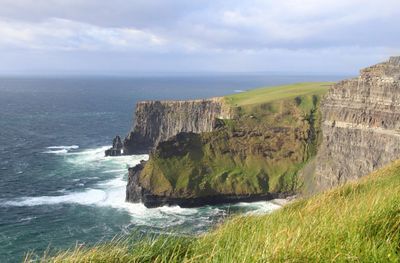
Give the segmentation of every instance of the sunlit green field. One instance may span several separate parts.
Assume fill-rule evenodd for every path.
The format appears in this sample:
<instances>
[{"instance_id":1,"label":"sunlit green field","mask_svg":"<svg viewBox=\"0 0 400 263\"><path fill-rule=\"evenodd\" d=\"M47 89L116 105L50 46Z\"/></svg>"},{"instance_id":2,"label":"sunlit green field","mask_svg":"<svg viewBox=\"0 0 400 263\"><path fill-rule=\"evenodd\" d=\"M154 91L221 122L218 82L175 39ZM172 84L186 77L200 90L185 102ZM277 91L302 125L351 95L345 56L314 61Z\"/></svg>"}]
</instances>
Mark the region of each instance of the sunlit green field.
<instances>
[{"instance_id":1,"label":"sunlit green field","mask_svg":"<svg viewBox=\"0 0 400 263\"><path fill-rule=\"evenodd\" d=\"M277 100L281 100L293 98L300 96L308 95L312 94L319 95L324 94L333 83L325 82L309 82L307 83L301 83L293 84L282 86L270 87L266 87L226 96L227 100L232 104L236 106L243 106L248 105L269 103Z\"/></svg>"}]
</instances>

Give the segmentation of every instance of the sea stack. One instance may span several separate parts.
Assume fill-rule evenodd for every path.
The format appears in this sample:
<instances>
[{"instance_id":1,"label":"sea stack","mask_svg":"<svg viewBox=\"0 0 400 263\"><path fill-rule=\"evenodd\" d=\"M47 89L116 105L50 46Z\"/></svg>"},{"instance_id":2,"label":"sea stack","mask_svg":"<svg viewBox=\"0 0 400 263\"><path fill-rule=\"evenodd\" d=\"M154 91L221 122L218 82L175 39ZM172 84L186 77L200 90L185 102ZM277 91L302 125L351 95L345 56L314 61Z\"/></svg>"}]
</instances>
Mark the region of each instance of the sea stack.
<instances>
[{"instance_id":1,"label":"sea stack","mask_svg":"<svg viewBox=\"0 0 400 263\"><path fill-rule=\"evenodd\" d=\"M113 140L113 142L112 147L106 150L105 152L105 156L118 156L122 155L123 151L123 144L122 144L120 136L117 135Z\"/></svg>"}]
</instances>

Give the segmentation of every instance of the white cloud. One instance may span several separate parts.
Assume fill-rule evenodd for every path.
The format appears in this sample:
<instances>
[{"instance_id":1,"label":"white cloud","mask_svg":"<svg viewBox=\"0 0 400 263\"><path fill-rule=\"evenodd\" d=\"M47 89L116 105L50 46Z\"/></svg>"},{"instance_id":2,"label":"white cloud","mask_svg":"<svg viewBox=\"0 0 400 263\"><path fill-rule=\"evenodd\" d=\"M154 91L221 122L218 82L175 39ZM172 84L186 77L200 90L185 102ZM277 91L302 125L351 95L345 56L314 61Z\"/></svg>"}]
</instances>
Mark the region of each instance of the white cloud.
<instances>
[{"instance_id":1,"label":"white cloud","mask_svg":"<svg viewBox=\"0 0 400 263\"><path fill-rule=\"evenodd\" d=\"M0 20L0 47L49 50L84 50L88 51L101 50L127 51L132 50L146 50L166 44L166 40L161 37L149 32L132 28L124 28L102 27L64 19L55 18L51 18L40 22L33 23L8 20Z\"/></svg>"},{"instance_id":2,"label":"white cloud","mask_svg":"<svg viewBox=\"0 0 400 263\"><path fill-rule=\"evenodd\" d=\"M253 41L255 47L259 43L261 47L313 48L323 42L325 46L365 45L369 38L377 42L383 42L387 39L393 39L393 43L400 39L396 34L387 35L383 37L375 34L384 30L392 30L399 34L398 24L400 20L400 2L392 0L378 1L352 0L338 0L334 1L328 0L308 0L262 1L247 1L245 6L237 6L223 11L221 15L221 27L226 27L237 32L238 38L249 39L248 46ZM366 28L370 35L366 35Z\"/></svg>"}]
</instances>

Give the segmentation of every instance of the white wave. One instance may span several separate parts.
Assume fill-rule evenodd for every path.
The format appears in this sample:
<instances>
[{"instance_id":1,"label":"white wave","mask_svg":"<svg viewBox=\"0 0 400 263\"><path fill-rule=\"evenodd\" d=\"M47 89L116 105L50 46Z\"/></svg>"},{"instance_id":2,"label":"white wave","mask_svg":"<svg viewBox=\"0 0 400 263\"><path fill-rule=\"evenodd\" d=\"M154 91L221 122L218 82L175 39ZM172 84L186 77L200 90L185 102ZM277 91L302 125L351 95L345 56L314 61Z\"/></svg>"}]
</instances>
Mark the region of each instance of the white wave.
<instances>
[{"instance_id":1,"label":"white wave","mask_svg":"<svg viewBox=\"0 0 400 263\"><path fill-rule=\"evenodd\" d=\"M32 217L24 217L18 220L18 222L27 222L28 220L28 222L32 220L38 218L34 216Z\"/></svg>"},{"instance_id":2,"label":"white wave","mask_svg":"<svg viewBox=\"0 0 400 263\"><path fill-rule=\"evenodd\" d=\"M42 153L51 154L55 154L59 155L68 153L68 150L66 149L58 149L60 150L55 150L45 151Z\"/></svg>"},{"instance_id":3,"label":"white wave","mask_svg":"<svg viewBox=\"0 0 400 263\"><path fill-rule=\"evenodd\" d=\"M77 145L73 145L69 146L50 146L46 148L49 149L64 149L68 150L73 149L79 149L79 146Z\"/></svg>"},{"instance_id":4,"label":"white wave","mask_svg":"<svg viewBox=\"0 0 400 263\"><path fill-rule=\"evenodd\" d=\"M102 172L103 174L112 173L116 173L127 172L127 169L114 169L110 170L106 170Z\"/></svg>"},{"instance_id":5,"label":"white wave","mask_svg":"<svg viewBox=\"0 0 400 263\"><path fill-rule=\"evenodd\" d=\"M197 208L182 208L179 206L164 206L159 208L161 212L168 214L186 215L193 215L199 212Z\"/></svg>"},{"instance_id":6,"label":"white wave","mask_svg":"<svg viewBox=\"0 0 400 263\"><path fill-rule=\"evenodd\" d=\"M236 93L241 93L245 91L243 90L238 89L233 91Z\"/></svg>"},{"instance_id":7,"label":"white wave","mask_svg":"<svg viewBox=\"0 0 400 263\"><path fill-rule=\"evenodd\" d=\"M237 206L246 207L253 210L250 211L246 213L248 214L265 214L270 213L275 210L281 208L281 206L273 203L269 201L261 201L257 202L251 202L247 203L243 202L242 203L238 203Z\"/></svg>"},{"instance_id":8,"label":"white wave","mask_svg":"<svg viewBox=\"0 0 400 263\"><path fill-rule=\"evenodd\" d=\"M79 149L79 146L77 145L73 145L69 146L50 146L45 148L49 149L48 151L44 151L43 153L50 154L55 154L60 155L67 154L70 150L74 150Z\"/></svg>"},{"instance_id":9,"label":"white wave","mask_svg":"<svg viewBox=\"0 0 400 263\"><path fill-rule=\"evenodd\" d=\"M72 152L68 153L66 161L72 165L85 168L86 169L94 168L95 169L103 168L104 170L102 173L120 173L125 169L125 175L127 168L138 164L142 160L147 160L149 155L133 155L127 156L105 157L105 151L111 147L109 146L103 146L97 148L84 150L77 152Z\"/></svg>"},{"instance_id":10,"label":"white wave","mask_svg":"<svg viewBox=\"0 0 400 263\"><path fill-rule=\"evenodd\" d=\"M89 205L101 202L107 197L104 191L97 189L89 189L84 192L75 192L64 195L58 196L49 196L29 197L25 197L19 198L12 200L3 202L3 206L31 206L46 205L50 205L66 203L75 203L85 205Z\"/></svg>"}]
</instances>

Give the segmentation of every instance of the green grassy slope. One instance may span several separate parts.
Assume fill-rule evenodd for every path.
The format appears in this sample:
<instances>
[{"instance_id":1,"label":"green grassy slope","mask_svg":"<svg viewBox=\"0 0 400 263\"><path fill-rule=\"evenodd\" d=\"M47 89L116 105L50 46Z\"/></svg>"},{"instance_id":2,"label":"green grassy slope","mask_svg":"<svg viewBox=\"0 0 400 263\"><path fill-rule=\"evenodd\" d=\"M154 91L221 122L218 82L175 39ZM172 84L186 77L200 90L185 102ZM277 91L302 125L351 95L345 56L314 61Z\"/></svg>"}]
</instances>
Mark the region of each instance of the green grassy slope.
<instances>
[{"instance_id":1,"label":"green grassy slope","mask_svg":"<svg viewBox=\"0 0 400 263\"><path fill-rule=\"evenodd\" d=\"M239 262L400 262L400 160L357 181L315 196L309 199L296 201L269 215L257 216L241 216L229 220L211 232L202 236L193 238L175 237L171 236L145 239L137 243L132 243L128 240L113 242L91 248L78 248L74 250L63 252L48 260L54 262Z\"/></svg>"},{"instance_id":2,"label":"green grassy slope","mask_svg":"<svg viewBox=\"0 0 400 263\"><path fill-rule=\"evenodd\" d=\"M237 118L230 120L221 120L221 127L216 131L178 138L169 142L161 143L152 154L141 175L140 181L142 185L156 195L165 195L175 197L196 197L223 194L261 194L269 192L278 193L293 193L301 184L297 179L297 173L316 152L319 134L319 113L318 109L321 96L327 91L330 83L302 83L284 86L257 89L225 97L227 107L232 107L238 114Z\"/></svg>"},{"instance_id":3,"label":"green grassy slope","mask_svg":"<svg viewBox=\"0 0 400 263\"><path fill-rule=\"evenodd\" d=\"M255 89L248 91L227 96L226 97L230 104L237 106L242 106L258 104L263 104L272 102L278 100L289 99L294 98L298 96L313 95L321 95L325 93L330 85L334 83L324 82L309 82L307 83L298 83L289 85L272 87L267 87Z\"/></svg>"}]
</instances>

